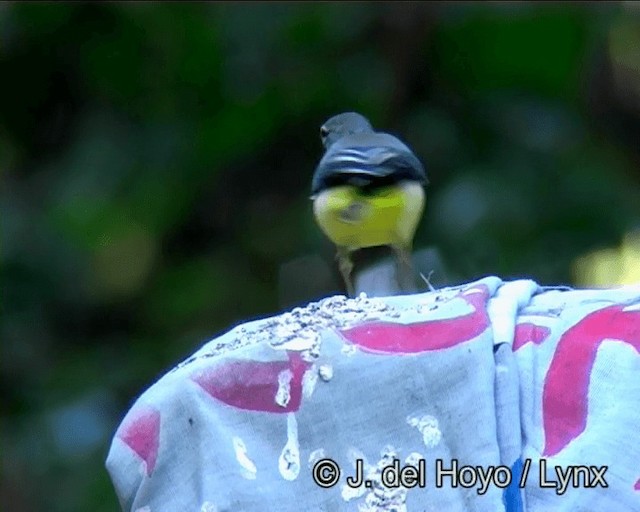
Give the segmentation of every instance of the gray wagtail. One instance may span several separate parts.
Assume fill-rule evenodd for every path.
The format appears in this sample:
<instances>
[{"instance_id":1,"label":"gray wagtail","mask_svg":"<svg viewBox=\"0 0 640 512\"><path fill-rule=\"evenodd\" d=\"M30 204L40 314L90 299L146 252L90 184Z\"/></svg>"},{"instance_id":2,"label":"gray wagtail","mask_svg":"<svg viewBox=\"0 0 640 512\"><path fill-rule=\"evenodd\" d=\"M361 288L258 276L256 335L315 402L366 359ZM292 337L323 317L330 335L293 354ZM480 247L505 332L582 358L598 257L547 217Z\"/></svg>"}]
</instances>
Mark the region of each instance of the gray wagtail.
<instances>
[{"instance_id":1,"label":"gray wagtail","mask_svg":"<svg viewBox=\"0 0 640 512\"><path fill-rule=\"evenodd\" d=\"M336 246L340 272L345 282L348 294L353 297L355 292L351 277L353 266L350 253L359 249L377 246L391 246L396 256L398 283L402 291L409 291L414 281L411 260L412 241L424 208L425 196L424 187L428 182L424 167L411 150L402 142L390 134L374 131L369 121L359 113L347 112L332 117L321 127L320 133L325 152L315 171L312 182L312 195L314 215L321 229Z\"/></svg>"}]
</instances>

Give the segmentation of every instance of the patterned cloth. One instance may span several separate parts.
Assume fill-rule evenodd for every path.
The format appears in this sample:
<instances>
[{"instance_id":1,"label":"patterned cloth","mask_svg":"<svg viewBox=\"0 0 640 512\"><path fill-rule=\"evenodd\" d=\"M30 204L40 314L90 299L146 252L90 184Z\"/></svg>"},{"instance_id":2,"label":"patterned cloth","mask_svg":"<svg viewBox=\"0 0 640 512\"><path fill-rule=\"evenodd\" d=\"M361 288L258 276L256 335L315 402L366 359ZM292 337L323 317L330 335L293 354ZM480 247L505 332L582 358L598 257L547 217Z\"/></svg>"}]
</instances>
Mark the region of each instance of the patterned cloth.
<instances>
[{"instance_id":1,"label":"patterned cloth","mask_svg":"<svg viewBox=\"0 0 640 512\"><path fill-rule=\"evenodd\" d=\"M275 317L244 324L215 339L154 384L135 403L116 432L106 463L123 510L140 512L307 511L492 511L520 512L527 511L640 511L640 287L593 291L541 288L532 281L503 282L492 276L469 285L425 294L374 299L333 297Z\"/></svg>"}]
</instances>

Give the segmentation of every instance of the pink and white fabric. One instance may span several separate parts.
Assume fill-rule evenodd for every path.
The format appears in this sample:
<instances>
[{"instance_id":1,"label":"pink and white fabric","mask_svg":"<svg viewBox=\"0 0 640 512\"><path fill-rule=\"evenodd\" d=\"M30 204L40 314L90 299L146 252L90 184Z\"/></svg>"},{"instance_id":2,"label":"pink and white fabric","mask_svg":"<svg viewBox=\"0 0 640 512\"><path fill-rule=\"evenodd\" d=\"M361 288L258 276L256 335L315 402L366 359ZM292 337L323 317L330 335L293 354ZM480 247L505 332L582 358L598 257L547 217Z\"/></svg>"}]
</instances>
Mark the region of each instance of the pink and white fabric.
<instances>
[{"instance_id":1,"label":"pink and white fabric","mask_svg":"<svg viewBox=\"0 0 640 512\"><path fill-rule=\"evenodd\" d=\"M509 511L640 511L640 286L609 290L571 290L540 287L532 281L506 282L492 276L469 285L410 296L347 299L335 296L279 316L244 324L213 340L154 384L136 401L115 434L106 463L123 510L140 512L179 511L210 512L243 511Z\"/></svg>"}]
</instances>

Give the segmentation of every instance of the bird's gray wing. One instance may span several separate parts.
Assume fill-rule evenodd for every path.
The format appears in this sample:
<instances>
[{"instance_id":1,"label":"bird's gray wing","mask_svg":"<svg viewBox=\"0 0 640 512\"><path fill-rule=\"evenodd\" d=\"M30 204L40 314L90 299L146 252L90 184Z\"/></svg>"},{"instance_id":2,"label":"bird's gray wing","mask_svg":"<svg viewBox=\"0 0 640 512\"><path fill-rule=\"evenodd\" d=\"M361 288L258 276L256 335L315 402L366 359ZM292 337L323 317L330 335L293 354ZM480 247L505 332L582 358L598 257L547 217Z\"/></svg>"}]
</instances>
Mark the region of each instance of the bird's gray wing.
<instances>
[{"instance_id":1,"label":"bird's gray wing","mask_svg":"<svg viewBox=\"0 0 640 512\"><path fill-rule=\"evenodd\" d=\"M389 185L404 180L411 180L426 184L427 180L425 169L422 164L409 148L397 138L385 133L359 133L343 137L333 144L327 151L316 168L312 183L312 194L316 194L320 191L330 187L347 184L365 188Z\"/></svg>"}]
</instances>

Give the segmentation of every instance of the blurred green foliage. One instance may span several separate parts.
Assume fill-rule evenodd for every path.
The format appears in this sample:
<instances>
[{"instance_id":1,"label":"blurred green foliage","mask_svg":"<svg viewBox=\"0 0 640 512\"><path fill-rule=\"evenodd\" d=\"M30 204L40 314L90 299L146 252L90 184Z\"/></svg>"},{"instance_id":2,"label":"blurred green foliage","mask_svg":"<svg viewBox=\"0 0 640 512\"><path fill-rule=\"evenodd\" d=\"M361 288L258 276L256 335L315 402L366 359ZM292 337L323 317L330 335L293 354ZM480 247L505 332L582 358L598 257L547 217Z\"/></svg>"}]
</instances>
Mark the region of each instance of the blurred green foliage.
<instances>
[{"instance_id":1,"label":"blurred green foliage","mask_svg":"<svg viewBox=\"0 0 640 512\"><path fill-rule=\"evenodd\" d=\"M640 11L635 3L51 3L0 3L0 167L2 171L2 349L0 389L2 396L2 510L113 511L118 505L103 464L113 431L137 394L207 339L241 322L340 290L331 247L314 224L308 197L311 174L321 154L317 127L328 117L343 110L358 110L370 117L376 127L396 133L409 143L427 165L430 178L427 207L415 248L435 247L441 262L433 283L452 284L494 273L505 278L528 276L546 284L571 283L571 263L590 250L615 245L640 222Z\"/></svg>"}]
</instances>

